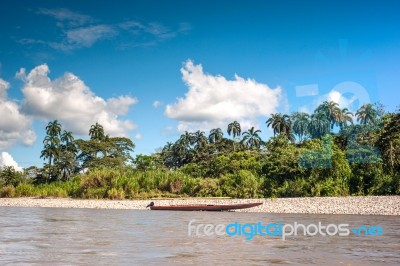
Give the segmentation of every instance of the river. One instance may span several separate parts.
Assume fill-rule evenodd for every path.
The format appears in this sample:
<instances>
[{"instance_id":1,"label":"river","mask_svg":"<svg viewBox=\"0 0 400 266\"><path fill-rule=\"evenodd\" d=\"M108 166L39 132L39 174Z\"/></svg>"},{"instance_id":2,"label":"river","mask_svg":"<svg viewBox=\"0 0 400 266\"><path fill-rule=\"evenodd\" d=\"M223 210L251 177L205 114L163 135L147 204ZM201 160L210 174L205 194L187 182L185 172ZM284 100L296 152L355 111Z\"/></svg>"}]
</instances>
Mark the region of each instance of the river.
<instances>
[{"instance_id":1,"label":"river","mask_svg":"<svg viewBox=\"0 0 400 266\"><path fill-rule=\"evenodd\" d=\"M213 265L271 265L276 264L307 265L400 265L400 224L398 216L323 215L220 212L183 212L131 210L43 208L0 207L0 265ZM331 236L318 234L314 236L305 236L301 232L296 236L287 236L285 240L278 236L254 236L250 241L243 235L205 235L202 227L195 227L201 224L211 224L215 226L219 224L233 224L234 222L243 223L288 224L301 223L305 225L314 224L348 224L350 229L362 226L382 228L381 234L367 235L362 230L359 236L354 233L345 236L336 235ZM191 220L191 228L187 227Z\"/></svg>"}]
</instances>

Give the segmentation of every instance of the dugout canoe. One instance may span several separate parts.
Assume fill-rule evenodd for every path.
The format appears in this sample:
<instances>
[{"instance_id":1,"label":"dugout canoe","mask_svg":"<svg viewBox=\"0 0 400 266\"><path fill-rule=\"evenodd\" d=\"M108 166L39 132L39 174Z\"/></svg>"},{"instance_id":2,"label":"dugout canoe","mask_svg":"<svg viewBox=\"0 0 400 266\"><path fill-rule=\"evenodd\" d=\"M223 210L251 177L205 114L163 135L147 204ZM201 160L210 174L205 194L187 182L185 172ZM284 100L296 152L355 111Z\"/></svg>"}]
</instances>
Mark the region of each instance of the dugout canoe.
<instances>
[{"instance_id":1,"label":"dugout canoe","mask_svg":"<svg viewBox=\"0 0 400 266\"><path fill-rule=\"evenodd\" d=\"M153 210L159 210L180 211L228 211L233 210L250 208L262 205L263 203L258 202L256 203L233 204L225 205L205 205L207 204L199 205L177 205L159 206L155 206L153 202L148 205L152 211Z\"/></svg>"}]
</instances>

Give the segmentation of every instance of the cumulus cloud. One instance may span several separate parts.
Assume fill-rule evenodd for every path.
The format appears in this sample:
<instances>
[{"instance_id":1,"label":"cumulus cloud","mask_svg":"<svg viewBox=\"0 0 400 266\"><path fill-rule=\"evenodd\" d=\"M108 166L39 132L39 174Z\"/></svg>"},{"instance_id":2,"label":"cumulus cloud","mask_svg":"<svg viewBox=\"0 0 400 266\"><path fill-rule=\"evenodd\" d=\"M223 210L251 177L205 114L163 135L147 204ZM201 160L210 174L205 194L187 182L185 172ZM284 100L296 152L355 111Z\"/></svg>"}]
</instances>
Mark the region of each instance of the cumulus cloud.
<instances>
[{"instance_id":1,"label":"cumulus cloud","mask_svg":"<svg viewBox=\"0 0 400 266\"><path fill-rule=\"evenodd\" d=\"M138 133L135 135L135 139L139 140L142 139L142 135L139 133Z\"/></svg>"},{"instance_id":2,"label":"cumulus cloud","mask_svg":"<svg viewBox=\"0 0 400 266\"><path fill-rule=\"evenodd\" d=\"M17 103L13 101L8 99L7 94L7 89L9 89L9 83L1 79L0 80L0 145L0 149L4 149L13 145L19 142L25 145L32 145L36 139L36 135L31 129L31 125L32 121L31 118L25 115L21 112L20 108Z\"/></svg>"},{"instance_id":3,"label":"cumulus cloud","mask_svg":"<svg viewBox=\"0 0 400 266\"><path fill-rule=\"evenodd\" d=\"M22 171L23 170L22 167L18 166L17 162L15 161L11 155L7 152L1 152L0 157L0 168L1 168L5 166L10 166L14 167L14 169L18 171Z\"/></svg>"},{"instance_id":4,"label":"cumulus cloud","mask_svg":"<svg viewBox=\"0 0 400 266\"><path fill-rule=\"evenodd\" d=\"M136 103L138 99L127 96L121 96L117 98L104 99L94 94L78 77L71 73L66 73L62 76L52 81L48 76L49 70L48 66L44 64L36 67L26 75L24 70L19 70L18 75L25 83L23 87L23 91L24 99L22 105L23 111L37 118L48 120L58 119L68 130L81 135L88 135L89 126L97 122L102 124L107 134L114 135L127 135L128 131L135 129L136 125L129 120L124 120L119 117L128 113L129 107Z\"/></svg>"},{"instance_id":5,"label":"cumulus cloud","mask_svg":"<svg viewBox=\"0 0 400 266\"><path fill-rule=\"evenodd\" d=\"M228 123L236 120L241 123L243 128L248 128L253 125L257 124L256 119L261 116L267 116L275 112L282 102L282 89L279 87L272 89L265 84L259 83L252 79L245 79L235 74L234 80L228 80L224 77L219 75L215 76L204 73L201 65L195 65L192 61L188 60L181 69L182 78L188 88L188 90L184 97L178 99L176 103L167 105L165 111L166 116L172 119L179 121L178 128L179 131L192 130L208 130L215 127L226 127Z\"/></svg>"}]
</instances>

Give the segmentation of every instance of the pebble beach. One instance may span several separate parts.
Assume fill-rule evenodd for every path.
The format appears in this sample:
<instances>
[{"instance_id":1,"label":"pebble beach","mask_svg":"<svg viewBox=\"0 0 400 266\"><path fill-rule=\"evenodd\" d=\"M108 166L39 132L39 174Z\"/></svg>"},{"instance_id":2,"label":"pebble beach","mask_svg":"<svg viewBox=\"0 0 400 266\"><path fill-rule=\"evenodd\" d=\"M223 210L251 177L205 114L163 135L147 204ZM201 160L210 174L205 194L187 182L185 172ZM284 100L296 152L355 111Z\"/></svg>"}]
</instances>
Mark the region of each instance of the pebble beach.
<instances>
[{"instance_id":1,"label":"pebble beach","mask_svg":"<svg viewBox=\"0 0 400 266\"><path fill-rule=\"evenodd\" d=\"M235 211L242 212L286 213L317 214L347 214L370 215L400 215L400 196L351 196L347 197L315 197L293 198L244 199L192 198L172 199L122 200L94 200L63 198L0 198L0 206L21 207L79 208L114 209L145 210L147 204L151 201L160 206L171 205L215 204L233 204L257 202L263 202L261 206Z\"/></svg>"}]
</instances>

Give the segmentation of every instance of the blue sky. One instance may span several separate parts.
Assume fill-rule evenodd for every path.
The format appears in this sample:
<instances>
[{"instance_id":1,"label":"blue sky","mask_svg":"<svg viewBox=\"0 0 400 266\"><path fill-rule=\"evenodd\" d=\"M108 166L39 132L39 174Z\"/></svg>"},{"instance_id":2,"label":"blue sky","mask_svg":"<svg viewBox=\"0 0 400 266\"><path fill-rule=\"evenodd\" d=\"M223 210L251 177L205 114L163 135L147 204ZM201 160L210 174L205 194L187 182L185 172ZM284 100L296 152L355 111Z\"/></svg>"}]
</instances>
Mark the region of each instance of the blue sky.
<instances>
[{"instance_id":1,"label":"blue sky","mask_svg":"<svg viewBox=\"0 0 400 266\"><path fill-rule=\"evenodd\" d=\"M264 122L272 112L313 111L316 105L326 99L338 101L342 106L355 110L365 101L380 102L391 112L398 106L400 39L398 10L400 6L396 1L387 1L383 4L358 1L150 1L89 1L13 1L1 6L0 41L0 150L3 162L13 160L20 166L40 165L44 162L39 158L46 123L57 118L67 130L72 130L78 138L86 138L90 125L98 121L105 126L106 133L113 135L125 135L133 139L136 144L135 154L141 153L148 154L163 146L167 141L175 141L184 130L208 130L214 127L222 127L225 131L227 123L237 119L245 128L253 125L262 130L264 139L271 135Z\"/></svg>"}]
</instances>

